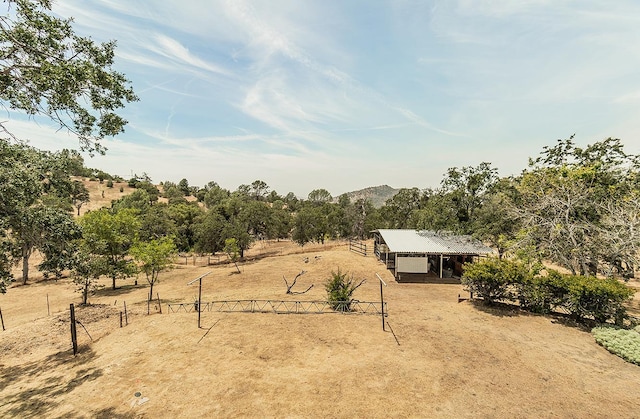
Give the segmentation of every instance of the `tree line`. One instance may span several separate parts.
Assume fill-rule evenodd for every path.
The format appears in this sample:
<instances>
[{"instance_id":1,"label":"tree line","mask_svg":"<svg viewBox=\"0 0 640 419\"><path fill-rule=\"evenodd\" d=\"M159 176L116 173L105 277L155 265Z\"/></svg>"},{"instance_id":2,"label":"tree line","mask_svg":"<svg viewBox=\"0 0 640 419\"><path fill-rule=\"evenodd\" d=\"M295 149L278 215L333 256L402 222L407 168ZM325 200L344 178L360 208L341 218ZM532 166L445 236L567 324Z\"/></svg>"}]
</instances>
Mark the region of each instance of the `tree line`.
<instances>
[{"instance_id":1,"label":"tree line","mask_svg":"<svg viewBox=\"0 0 640 419\"><path fill-rule=\"evenodd\" d=\"M10 279L11 263L23 263L23 283L28 280L29 258L35 249L41 252L44 261L37 267L46 275L58 276L78 263L78 253L105 259L99 274L110 276L114 288L117 279L131 274L132 249L139 243L169 243L176 252L220 253L232 238L241 258L257 239L291 239L300 245L337 239L365 239L377 228L406 228L445 231L474 236L497 249L500 256L508 254L535 264L547 259L577 274L633 277L640 235L638 156L626 154L620 140L610 138L582 148L576 146L572 137L545 148L518 176L500 177L490 163L483 162L474 167L452 167L444 174L438 188L404 188L378 209L365 199L351 200L346 193L334 199L326 189L312 190L305 199L290 193L281 196L260 179L231 191L212 181L201 187L190 186L186 178L177 183L166 181L156 187L147 175L132 177L127 184L136 191L112 202L110 206L74 219L73 215L89 198L86 187L73 176L87 176L113 187L113 181L123 180L102 171L85 167L82 157L76 151L46 152L7 140L0 141L0 221L3 227L1 261L3 284Z\"/></svg>"}]
</instances>

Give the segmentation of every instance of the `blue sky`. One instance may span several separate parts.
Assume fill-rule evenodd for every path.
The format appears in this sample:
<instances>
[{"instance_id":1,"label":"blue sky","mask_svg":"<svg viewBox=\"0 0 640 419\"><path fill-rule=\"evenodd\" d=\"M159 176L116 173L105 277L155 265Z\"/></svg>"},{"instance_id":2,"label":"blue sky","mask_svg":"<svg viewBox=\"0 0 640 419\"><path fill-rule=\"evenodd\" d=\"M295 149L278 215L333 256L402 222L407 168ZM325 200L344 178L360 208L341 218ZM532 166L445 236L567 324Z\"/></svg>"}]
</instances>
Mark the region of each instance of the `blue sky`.
<instances>
[{"instance_id":1,"label":"blue sky","mask_svg":"<svg viewBox=\"0 0 640 419\"><path fill-rule=\"evenodd\" d=\"M576 143L584 145L610 137L620 138L629 153L640 154L640 1L483 0L433 1L375 0L289 1L195 0L139 2L120 0L55 0L54 11L61 16L74 16L76 31L97 41L118 40L115 69L126 74L141 99L121 112L129 122L124 134L106 142L107 155L85 160L87 165L126 177L145 172L155 181L188 179L190 184L201 186L212 180L231 190L259 179L283 195L291 191L304 198L312 189L325 188L334 195L382 183L395 187L437 187L448 167L474 166L487 160L504 176L518 173L547 145L576 133ZM42 149L77 148L77 141L47 125L46 121L27 123L12 113L6 127Z\"/></svg>"}]
</instances>

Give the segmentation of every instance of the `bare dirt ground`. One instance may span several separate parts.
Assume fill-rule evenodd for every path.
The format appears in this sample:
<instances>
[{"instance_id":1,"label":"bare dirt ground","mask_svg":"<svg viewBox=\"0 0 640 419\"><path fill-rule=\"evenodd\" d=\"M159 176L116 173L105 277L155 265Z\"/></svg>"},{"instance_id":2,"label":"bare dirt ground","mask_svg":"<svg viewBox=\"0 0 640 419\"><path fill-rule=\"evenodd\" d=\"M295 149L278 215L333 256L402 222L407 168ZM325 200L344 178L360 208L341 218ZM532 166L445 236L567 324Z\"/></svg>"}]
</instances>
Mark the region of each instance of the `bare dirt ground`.
<instances>
[{"instance_id":1,"label":"bare dirt ground","mask_svg":"<svg viewBox=\"0 0 640 419\"><path fill-rule=\"evenodd\" d=\"M456 302L463 289L458 284L398 284L372 256L364 257L349 252L343 243L301 248L289 242L256 244L248 256L271 255L240 265L240 275L231 264L207 267L181 266L162 275L154 290L160 294L163 314L158 313L156 304L147 316L146 295L148 291L144 277L120 282L118 290L103 289L90 299L92 306L77 308L77 319L87 328L78 327L79 354L73 357L69 334L69 304L81 301L68 280L52 281L33 280L29 286L14 286L0 297L0 305L7 330L0 333L0 417L104 418L155 417L329 417L529 418L640 417L640 367L625 362L596 344L589 332L556 318L485 308L470 302ZM368 281L355 292L360 301L380 301L380 288L374 273L379 273L389 284L384 290L389 312L387 332L383 331L379 315L230 313L202 312L202 328L197 328L197 313L167 313L167 303L193 302L198 292L197 286L186 283L209 271L213 272L203 280L203 301L234 299L325 300L324 281L337 268ZM287 295L282 275L290 280L303 269L307 271L293 290L312 288L306 295ZM118 316L126 301L130 324L120 329Z\"/></svg>"}]
</instances>

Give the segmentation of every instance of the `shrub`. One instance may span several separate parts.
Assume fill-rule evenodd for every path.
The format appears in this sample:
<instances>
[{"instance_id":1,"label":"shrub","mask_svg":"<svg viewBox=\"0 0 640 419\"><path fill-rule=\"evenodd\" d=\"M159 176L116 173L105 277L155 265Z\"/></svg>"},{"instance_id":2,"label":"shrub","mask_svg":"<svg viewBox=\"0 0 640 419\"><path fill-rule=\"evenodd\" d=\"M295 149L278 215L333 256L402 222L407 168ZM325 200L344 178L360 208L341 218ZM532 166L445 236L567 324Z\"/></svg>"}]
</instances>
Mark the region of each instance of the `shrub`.
<instances>
[{"instance_id":1,"label":"shrub","mask_svg":"<svg viewBox=\"0 0 640 419\"><path fill-rule=\"evenodd\" d=\"M554 270L549 270L546 275L542 276L538 275L526 275L523 279L517 286L519 302L522 308L533 312L545 314L551 312L557 307L562 306L568 292L565 276Z\"/></svg>"},{"instance_id":2,"label":"shrub","mask_svg":"<svg viewBox=\"0 0 640 419\"><path fill-rule=\"evenodd\" d=\"M626 316L626 311L623 305L624 302L633 296L634 291L617 280L612 278L606 279L602 279L590 276L566 275L568 286L568 293L563 306L574 316L578 319L592 318L599 323L604 323L610 320L614 320L616 324L621 325Z\"/></svg>"},{"instance_id":3,"label":"shrub","mask_svg":"<svg viewBox=\"0 0 640 419\"><path fill-rule=\"evenodd\" d=\"M483 298L487 304L492 304L497 301L513 300L517 295L515 288L516 284L524 283L529 275L528 271L525 266L520 263L508 260L493 258L489 258L476 263L464 265L464 273L461 281L467 290L474 293Z\"/></svg>"},{"instance_id":4,"label":"shrub","mask_svg":"<svg viewBox=\"0 0 640 419\"><path fill-rule=\"evenodd\" d=\"M596 327L591 331L597 343L601 345L612 353L620 357L629 362L640 365L640 333L636 330L629 330L610 327Z\"/></svg>"},{"instance_id":5,"label":"shrub","mask_svg":"<svg viewBox=\"0 0 640 419\"><path fill-rule=\"evenodd\" d=\"M112 180L110 179L108 179L106 185L109 188L113 188L114 184Z\"/></svg>"},{"instance_id":6,"label":"shrub","mask_svg":"<svg viewBox=\"0 0 640 419\"><path fill-rule=\"evenodd\" d=\"M340 269L336 272L332 271L331 274L332 275L325 285L328 300L333 310L346 312L351 310L351 305L354 301L352 297L356 289L362 285L365 281L364 279L356 285L353 277L347 280L347 273L341 273Z\"/></svg>"}]
</instances>

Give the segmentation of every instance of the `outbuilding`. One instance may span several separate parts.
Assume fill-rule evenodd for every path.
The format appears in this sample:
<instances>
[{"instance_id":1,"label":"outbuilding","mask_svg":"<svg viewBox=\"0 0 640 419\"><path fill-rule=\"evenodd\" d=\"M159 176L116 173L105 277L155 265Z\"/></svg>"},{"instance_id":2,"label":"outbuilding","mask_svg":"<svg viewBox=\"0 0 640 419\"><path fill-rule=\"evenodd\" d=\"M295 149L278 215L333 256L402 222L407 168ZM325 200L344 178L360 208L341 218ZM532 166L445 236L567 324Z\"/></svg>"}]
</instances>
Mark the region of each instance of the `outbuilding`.
<instances>
[{"instance_id":1,"label":"outbuilding","mask_svg":"<svg viewBox=\"0 0 640 419\"><path fill-rule=\"evenodd\" d=\"M459 278L462 274L462 265L467 262L473 262L494 252L491 248L486 246L479 241L467 235L456 235L446 232L437 232L426 230L396 229L379 229L373 231L374 239L374 251L377 258L391 271L398 282L408 282L426 280L430 278Z\"/></svg>"}]
</instances>

